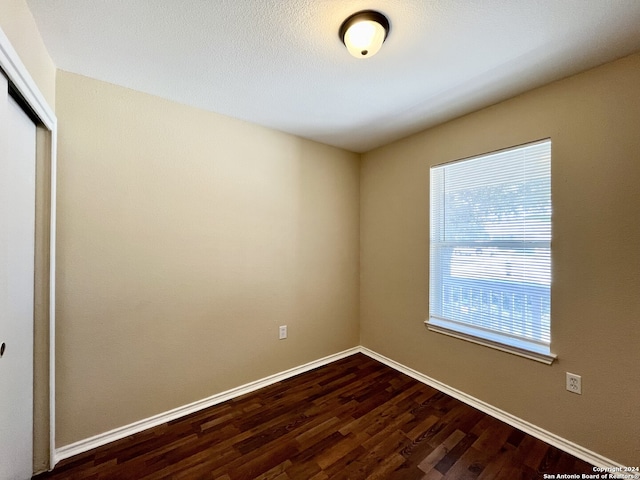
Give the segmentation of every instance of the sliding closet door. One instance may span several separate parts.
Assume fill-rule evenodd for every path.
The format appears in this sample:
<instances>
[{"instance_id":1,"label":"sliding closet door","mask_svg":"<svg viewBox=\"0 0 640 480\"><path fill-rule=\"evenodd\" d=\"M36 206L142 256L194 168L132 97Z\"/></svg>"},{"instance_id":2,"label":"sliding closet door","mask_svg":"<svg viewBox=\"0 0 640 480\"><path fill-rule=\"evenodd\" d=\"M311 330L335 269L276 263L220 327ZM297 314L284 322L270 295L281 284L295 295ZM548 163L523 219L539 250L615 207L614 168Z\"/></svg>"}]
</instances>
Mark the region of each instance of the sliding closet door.
<instances>
[{"instance_id":1,"label":"sliding closet door","mask_svg":"<svg viewBox=\"0 0 640 480\"><path fill-rule=\"evenodd\" d=\"M34 255L36 126L8 94L7 81L0 71L0 480L25 480L31 477L33 465L33 353Z\"/></svg>"}]
</instances>

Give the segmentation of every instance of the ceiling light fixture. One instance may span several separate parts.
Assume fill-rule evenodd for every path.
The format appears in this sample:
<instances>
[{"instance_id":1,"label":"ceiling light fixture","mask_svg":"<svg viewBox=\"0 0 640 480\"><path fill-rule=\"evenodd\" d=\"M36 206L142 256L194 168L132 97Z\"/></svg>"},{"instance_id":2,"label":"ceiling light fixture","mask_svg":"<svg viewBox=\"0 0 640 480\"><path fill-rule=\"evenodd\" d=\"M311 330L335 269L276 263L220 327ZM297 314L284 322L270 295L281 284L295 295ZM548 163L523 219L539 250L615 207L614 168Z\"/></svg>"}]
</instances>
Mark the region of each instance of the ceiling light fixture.
<instances>
[{"instance_id":1,"label":"ceiling light fixture","mask_svg":"<svg viewBox=\"0 0 640 480\"><path fill-rule=\"evenodd\" d=\"M357 58L367 58L373 56L379 51L389 32L390 28L388 19L382 14L376 11L367 10L355 13L347 18L342 24L339 30L339 35L341 40L345 45L351 55Z\"/></svg>"}]
</instances>

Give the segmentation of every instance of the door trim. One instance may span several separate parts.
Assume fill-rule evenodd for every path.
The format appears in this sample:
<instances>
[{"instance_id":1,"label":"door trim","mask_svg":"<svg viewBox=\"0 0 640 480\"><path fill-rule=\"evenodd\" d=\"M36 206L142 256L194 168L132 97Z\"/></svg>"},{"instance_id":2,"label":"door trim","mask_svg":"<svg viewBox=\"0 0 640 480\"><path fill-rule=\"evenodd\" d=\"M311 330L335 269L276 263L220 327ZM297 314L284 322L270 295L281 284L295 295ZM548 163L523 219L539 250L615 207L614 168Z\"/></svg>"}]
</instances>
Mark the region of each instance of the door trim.
<instances>
[{"instance_id":1,"label":"door trim","mask_svg":"<svg viewBox=\"0 0 640 480\"><path fill-rule=\"evenodd\" d=\"M13 88L17 91L41 123L50 133L50 149L49 153L50 171L50 218L49 273L49 431L49 469L53 469L56 463L55 448L55 290L56 211L56 193L57 163L56 159L57 147L57 118L19 57L3 30L0 27L0 68L4 72Z\"/></svg>"}]
</instances>

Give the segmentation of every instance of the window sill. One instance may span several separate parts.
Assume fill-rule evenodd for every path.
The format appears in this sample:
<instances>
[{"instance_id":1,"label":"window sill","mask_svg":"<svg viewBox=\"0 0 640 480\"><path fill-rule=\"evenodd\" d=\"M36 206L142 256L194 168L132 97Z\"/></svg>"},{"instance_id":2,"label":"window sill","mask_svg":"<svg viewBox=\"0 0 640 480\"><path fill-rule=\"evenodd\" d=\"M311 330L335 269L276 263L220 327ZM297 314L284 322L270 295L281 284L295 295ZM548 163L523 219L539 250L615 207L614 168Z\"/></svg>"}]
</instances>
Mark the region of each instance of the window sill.
<instances>
[{"instance_id":1,"label":"window sill","mask_svg":"<svg viewBox=\"0 0 640 480\"><path fill-rule=\"evenodd\" d=\"M526 358L546 364L550 366L557 357L555 354L547 354L535 352L481 338L476 336L453 330L434 324L428 320L424 323L430 331L442 334L491 348Z\"/></svg>"}]
</instances>

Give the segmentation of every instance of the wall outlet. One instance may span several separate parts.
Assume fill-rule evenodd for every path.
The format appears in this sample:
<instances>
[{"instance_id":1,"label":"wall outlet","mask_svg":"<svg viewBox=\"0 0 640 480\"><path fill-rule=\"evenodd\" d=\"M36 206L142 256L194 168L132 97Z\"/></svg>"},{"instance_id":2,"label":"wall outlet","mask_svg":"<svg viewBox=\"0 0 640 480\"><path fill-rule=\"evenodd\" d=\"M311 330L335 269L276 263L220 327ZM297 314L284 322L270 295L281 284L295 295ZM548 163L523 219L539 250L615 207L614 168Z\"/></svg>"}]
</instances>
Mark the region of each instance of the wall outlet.
<instances>
[{"instance_id":1,"label":"wall outlet","mask_svg":"<svg viewBox=\"0 0 640 480\"><path fill-rule=\"evenodd\" d=\"M566 390L577 394L581 394L581 376L567 372L566 373Z\"/></svg>"},{"instance_id":2,"label":"wall outlet","mask_svg":"<svg viewBox=\"0 0 640 480\"><path fill-rule=\"evenodd\" d=\"M279 327L279 339L286 339L287 337L287 326L285 325Z\"/></svg>"}]
</instances>

